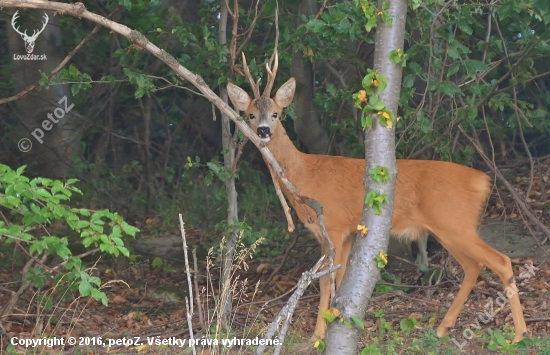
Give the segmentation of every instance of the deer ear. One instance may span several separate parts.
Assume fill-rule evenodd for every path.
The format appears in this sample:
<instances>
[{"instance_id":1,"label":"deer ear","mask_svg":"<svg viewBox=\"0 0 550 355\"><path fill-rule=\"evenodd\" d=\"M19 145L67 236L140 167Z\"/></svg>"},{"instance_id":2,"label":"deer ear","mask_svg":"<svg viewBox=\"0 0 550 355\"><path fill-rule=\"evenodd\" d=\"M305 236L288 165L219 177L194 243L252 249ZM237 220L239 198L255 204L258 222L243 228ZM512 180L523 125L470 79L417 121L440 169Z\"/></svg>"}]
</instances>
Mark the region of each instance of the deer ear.
<instances>
[{"instance_id":1,"label":"deer ear","mask_svg":"<svg viewBox=\"0 0 550 355\"><path fill-rule=\"evenodd\" d=\"M292 102L296 86L296 82L294 78L290 78L287 82L280 87L277 92L274 99L277 105L281 107L287 107Z\"/></svg>"},{"instance_id":2,"label":"deer ear","mask_svg":"<svg viewBox=\"0 0 550 355\"><path fill-rule=\"evenodd\" d=\"M227 88L229 97L234 106L241 111L246 111L248 108L252 100L248 94L244 90L237 86L231 83L228 83Z\"/></svg>"}]
</instances>

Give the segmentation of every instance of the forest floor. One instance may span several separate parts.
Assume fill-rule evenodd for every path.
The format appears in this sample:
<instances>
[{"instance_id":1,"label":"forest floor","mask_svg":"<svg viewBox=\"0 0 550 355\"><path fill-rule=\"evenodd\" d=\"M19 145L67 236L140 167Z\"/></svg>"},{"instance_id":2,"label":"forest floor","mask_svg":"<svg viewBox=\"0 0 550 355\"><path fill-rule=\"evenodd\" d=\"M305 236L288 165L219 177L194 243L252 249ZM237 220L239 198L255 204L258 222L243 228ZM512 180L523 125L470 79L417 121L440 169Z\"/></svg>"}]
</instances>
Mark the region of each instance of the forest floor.
<instances>
[{"instance_id":1,"label":"forest floor","mask_svg":"<svg viewBox=\"0 0 550 355\"><path fill-rule=\"evenodd\" d=\"M541 354L541 344L521 353L508 343L513 337L510 309L501 297L503 291L500 279L489 270L483 271L448 337L438 340L434 331L459 289L463 273L456 261L433 240L429 247L431 271L421 275L413 261L399 256L400 263L390 264L369 305L361 341L362 354L481 354L508 353ZM84 298L75 303L59 305L55 312L64 310L63 315L58 315L58 328L47 325L43 332L71 335L84 341L80 346L65 348L63 353L97 354L101 353L124 354L189 354L190 327L186 318L185 298L188 294L187 276L182 261L180 230L173 229L153 238L147 238L148 233L160 227L153 222L143 222L141 240L134 246L140 254L144 249L162 255L163 263L156 265L152 257L130 264L96 264L97 273L108 287L103 289L109 297L109 308ZM303 272L312 267L320 256L319 248L314 238L301 231L290 237L287 245L279 246L281 253L274 257L252 258L250 253L242 251L240 262L234 267L232 331L218 334L218 339L253 341L261 336L286 303ZM486 210L480 233L487 242L512 258L529 335L547 340L550 329L550 277L549 246L543 235L530 233L523 222L523 215L516 208L511 196L499 187L500 194L493 194ZM197 346L198 354L215 354L212 337L216 332L216 318L219 309L214 300L218 294L220 279L219 258L206 252L204 244L217 238L188 227L186 235L188 246L203 246L197 261L197 280L203 313L206 319L201 322L196 304L192 323L197 344L211 344L206 346ZM314 281L299 302L285 344L283 354L316 353L312 345L304 351L315 325L319 296L318 283ZM542 178L536 178L527 202L542 223L550 225L549 189ZM20 337L31 337L37 319L30 314L20 322L4 323L7 331ZM221 354L254 354L255 345L224 345L220 343ZM508 177L521 197L527 188L528 180ZM182 348L165 343L176 339L186 341ZM108 339L124 339L126 344L113 344L105 346ZM10 282L12 276L5 271L0 276L0 282ZM272 247L273 241L265 241L258 250ZM433 285L441 269L445 270L438 284ZM36 348L33 353L60 353ZM103 346L96 346L100 338ZM7 344L0 344L0 352Z\"/></svg>"}]
</instances>

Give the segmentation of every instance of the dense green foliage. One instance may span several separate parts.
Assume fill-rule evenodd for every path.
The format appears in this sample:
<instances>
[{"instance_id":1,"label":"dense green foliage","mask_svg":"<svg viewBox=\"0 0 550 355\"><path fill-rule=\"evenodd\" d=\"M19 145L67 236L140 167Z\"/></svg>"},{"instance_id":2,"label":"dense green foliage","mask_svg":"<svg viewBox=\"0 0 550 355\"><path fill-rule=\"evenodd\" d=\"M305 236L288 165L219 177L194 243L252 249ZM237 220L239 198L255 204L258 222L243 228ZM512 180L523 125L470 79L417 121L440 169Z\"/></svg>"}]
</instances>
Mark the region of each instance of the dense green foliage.
<instances>
[{"instance_id":1,"label":"dense green foliage","mask_svg":"<svg viewBox=\"0 0 550 355\"><path fill-rule=\"evenodd\" d=\"M4 219L0 221L0 244L4 248L15 244L17 251L14 255L21 256L20 249L42 261L22 273L21 280L30 281L39 289L43 288L53 275L56 293L64 298L72 295L70 291L78 290L81 296L91 296L107 305L106 294L100 291L101 281L97 276L92 276L80 257L73 254L73 250L82 248L68 243L71 237L80 236L83 248L94 247L107 254L129 256L129 252L122 241L124 236L134 236L138 230L126 223L120 215L104 210L95 211L84 208L70 208L66 204L73 194L81 192L74 186L75 178L64 182L43 178L30 179L23 175L24 166L14 171L5 165L0 165L0 213L7 211ZM56 256L62 260L64 272L53 272L42 264L47 259L42 256ZM43 300L46 306L51 307L56 300L53 294Z\"/></svg>"}]
</instances>

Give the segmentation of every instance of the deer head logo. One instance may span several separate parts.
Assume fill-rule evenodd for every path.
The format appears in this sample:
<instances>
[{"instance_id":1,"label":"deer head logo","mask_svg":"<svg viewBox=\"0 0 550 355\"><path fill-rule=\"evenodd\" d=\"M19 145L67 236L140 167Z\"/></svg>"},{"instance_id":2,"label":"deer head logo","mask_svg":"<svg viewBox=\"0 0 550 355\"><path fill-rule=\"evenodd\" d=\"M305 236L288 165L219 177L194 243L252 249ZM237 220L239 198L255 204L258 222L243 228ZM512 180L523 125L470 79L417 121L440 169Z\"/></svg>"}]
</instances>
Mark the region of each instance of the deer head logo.
<instances>
[{"instance_id":1,"label":"deer head logo","mask_svg":"<svg viewBox=\"0 0 550 355\"><path fill-rule=\"evenodd\" d=\"M11 22L12 26L17 33L21 35L22 38L25 42L25 49L28 54L32 54L34 48L35 42L38 36L45 28L48 22L49 18L47 14L44 14L44 18L45 20L41 29L39 30L34 30L32 36L28 36L26 32L21 32L15 23L19 15L18 16L18 9L14 14Z\"/></svg>"}]
</instances>

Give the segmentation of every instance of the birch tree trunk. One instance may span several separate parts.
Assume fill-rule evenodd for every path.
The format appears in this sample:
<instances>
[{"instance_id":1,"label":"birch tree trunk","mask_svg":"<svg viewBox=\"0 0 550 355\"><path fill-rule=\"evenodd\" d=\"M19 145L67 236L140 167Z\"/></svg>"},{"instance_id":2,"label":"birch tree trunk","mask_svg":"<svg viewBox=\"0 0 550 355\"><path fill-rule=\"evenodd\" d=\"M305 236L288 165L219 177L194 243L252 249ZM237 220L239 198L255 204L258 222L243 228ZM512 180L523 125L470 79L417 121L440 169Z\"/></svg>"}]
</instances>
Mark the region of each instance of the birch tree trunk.
<instances>
[{"instance_id":1,"label":"birch tree trunk","mask_svg":"<svg viewBox=\"0 0 550 355\"><path fill-rule=\"evenodd\" d=\"M375 285L381 275L375 257L381 252L387 250L391 228L393 212L393 203L397 170L395 155L395 121L391 128L382 127L374 116L372 128L365 131L366 168L364 180L365 198L370 191L385 193L390 202L383 204L382 215L376 215L370 207L364 206L361 223L369 229L366 237L357 236L351 251L346 273L331 305L340 311L344 319L352 324L351 328L346 327L343 323L337 320L328 325L326 340L326 355L356 355L359 351L358 347L361 331L351 320L352 316L364 317ZM393 64L388 58L389 52L396 49L403 49L407 6L407 0L389 0L389 7L387 11L392 17L391 25L380 20L376 29L374 69L386 77L388 81L386 89L379 94L380 100L384 101L388 110L396 114L400 95L402 72L401 63ZM386 183L376 183L371 177L369 170L378 166L387 167L390 181ZM382 9L382 0L377 6Z\"/></svg>"}]
</instances>

